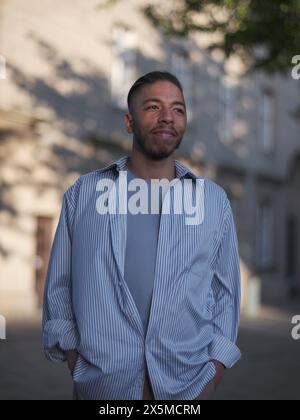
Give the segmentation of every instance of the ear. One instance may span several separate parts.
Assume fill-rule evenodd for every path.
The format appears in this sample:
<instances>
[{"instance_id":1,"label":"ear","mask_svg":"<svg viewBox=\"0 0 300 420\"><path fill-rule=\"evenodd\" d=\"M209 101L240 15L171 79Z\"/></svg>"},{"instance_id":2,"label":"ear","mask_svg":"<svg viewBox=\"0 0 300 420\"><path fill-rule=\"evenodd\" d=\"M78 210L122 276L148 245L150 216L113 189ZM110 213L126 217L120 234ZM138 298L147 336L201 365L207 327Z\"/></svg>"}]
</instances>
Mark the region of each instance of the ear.
<instances>
[{"instance_id":1,"label":"ear","mask_svg":"<svg viewBox=\"0 0 300 420\"><path fill-rule=\"evenodd\" d=\"M133 121L132 116L129 112L125 114L124 120L126 128L128 133L131 134L133 133Z\"/></svg>"}]
</instances>

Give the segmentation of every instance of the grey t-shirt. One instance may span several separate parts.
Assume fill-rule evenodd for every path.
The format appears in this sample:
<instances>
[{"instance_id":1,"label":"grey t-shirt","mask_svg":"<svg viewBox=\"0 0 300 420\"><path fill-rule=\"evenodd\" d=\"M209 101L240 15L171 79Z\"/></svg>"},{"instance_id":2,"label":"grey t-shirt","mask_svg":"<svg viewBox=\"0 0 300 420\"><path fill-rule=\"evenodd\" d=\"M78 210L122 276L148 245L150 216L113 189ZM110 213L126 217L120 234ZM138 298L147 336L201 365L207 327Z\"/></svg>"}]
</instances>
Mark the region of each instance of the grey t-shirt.
<instances>
[{"instance_id":1,"label":"grey t-shirt","mask_svg":"<svg viewBox=\"0 0 300 420\"><path fill-rule=\"evenodd\" d=\"M146 334L150 312L155 273L156 258L158 239L160 220L160 214L151 214L150 200L151 194L151 181L147 181L148 189L148 214L138 214L134 215L127 211L127 234L124 276L132 296L135 302L143 323L145 335ZM128 170L127 173L127 183L136 178L134 174ZM128 202L132 195L137 191L132 192L128 191ZM159 208L161 210L162 199L160 193Z\"/></svg>"}]
</instances>

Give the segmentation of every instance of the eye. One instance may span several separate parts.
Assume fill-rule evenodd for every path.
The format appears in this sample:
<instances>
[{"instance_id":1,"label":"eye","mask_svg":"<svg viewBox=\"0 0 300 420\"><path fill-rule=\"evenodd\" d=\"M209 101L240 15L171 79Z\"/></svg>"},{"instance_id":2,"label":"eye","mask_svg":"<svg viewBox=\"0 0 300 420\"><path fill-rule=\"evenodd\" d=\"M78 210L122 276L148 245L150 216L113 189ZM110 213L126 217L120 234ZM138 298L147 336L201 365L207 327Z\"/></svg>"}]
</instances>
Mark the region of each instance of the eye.
<instances>
[{"instance_id":1,"label":"eye","mask_svg":"<svg viewBox=\"0 0 300 420\"><path fill-rule=\"evenodd\" d=\"M179 113L183 114L186 112L181 108L175 108L175 111Z\"/></svg>"},{"instance_id":2,"label":"eye","mask_svg":"<svg viewBox=\"0 0 300 420\"><path fill-rule=\"evenodd\" d=\"M156 105L151 105L147 107L146 106L146 110L153 109L154 110L158 109L158 106Z\"/></svg>"}]
</instances>

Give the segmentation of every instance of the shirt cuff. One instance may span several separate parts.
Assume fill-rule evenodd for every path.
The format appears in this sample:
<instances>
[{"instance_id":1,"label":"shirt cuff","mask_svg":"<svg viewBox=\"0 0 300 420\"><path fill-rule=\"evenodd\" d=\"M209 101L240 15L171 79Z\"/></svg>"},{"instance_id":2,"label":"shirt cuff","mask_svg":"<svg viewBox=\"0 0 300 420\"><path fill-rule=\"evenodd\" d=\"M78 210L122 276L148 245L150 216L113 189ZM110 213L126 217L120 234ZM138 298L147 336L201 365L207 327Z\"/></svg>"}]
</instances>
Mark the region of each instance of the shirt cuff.
<instances>
[{"instance_id":1,"label":"shirt cuff","mask_svg":"<svg viewBox=\"0 0 300 420\"><path fill-rule=\"evenodd\" d=\"M213 339L209 346L209 354L212 360L217 360L223 364L226 368L230 368L234 366L241 357L241 353L238 347L231 341L227 337L220 335L215 334Z\"/></svg>"},{"instance_id":2,"label":"shirt cuff","mask_svg":"<svg viewBox=\"0 0 300 420\"><path fill-rule=\"evenodd\" d=\"M66 360L65 350L70 350L77 349L79 342L79 336L75 324L72 320L52 320L46 322L44 327L43 334L43 341L45 354L48 359L55 362L61 362Z\"/></svg>"}]
</instances>

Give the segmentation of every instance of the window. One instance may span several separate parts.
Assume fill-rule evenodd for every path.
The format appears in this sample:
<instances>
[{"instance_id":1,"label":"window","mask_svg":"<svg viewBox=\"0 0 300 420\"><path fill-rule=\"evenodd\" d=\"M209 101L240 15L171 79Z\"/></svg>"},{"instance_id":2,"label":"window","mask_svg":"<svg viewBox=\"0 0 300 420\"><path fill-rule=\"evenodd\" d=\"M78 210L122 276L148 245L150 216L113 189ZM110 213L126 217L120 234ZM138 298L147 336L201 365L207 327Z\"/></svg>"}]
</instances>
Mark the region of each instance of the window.
<instances>
[{"instance_id":1,"label":"window","mask_svg":"<svg viewBox=\"0 0 300 420\"><path fill-rule=\"evenodd\" d=\"M288 278L292 281L294 280L294 277L296 273L297 249L297 238L298 240L297 233L297 221L295 217L291 216L290 216L287 221L287 249L286 253L287 265L286 269Z\"/></svg>"},{"instance_id":2,"label":"window","mask_svg":"<svg viewBox=\"0 0 300 420\"><path fill-rule=\"evenodd\" d=\"M233 135L233 128L234 122L236 115L236 95L237 97L236 85L232 79L227 76L222 76L220 84L220 96L219 100L220 106L219 129L219 136L222 142L231 142Z\"/></svg>"},{"instance_id":3,"label":"window","mask_svg":"<svg viewBox=\"0 0 300 420\"><path fill-rule=\"evenodd\" d=\"M172 52L171 59L171 64L172 72L179 80L182 86L184 94L187 110L187 117L189 121L192 117L192 89L193 81L191 64L190 62L188 53L184 50L179 50Z\"/></svg>"},{"instance_id":4,"label":"window","mask_svg":"<svg viewBox=\"0 0 300 420\"><path fill-rule=\"evenodd\" d=\"M128 92L131 86L134 82L136 78L136 38L135 33L123 27L113 27L113 46L112 51L113 53L111 79L111 94L113 102L121 109L127 109L127 104L126 100Z\"/></svg>"},{"instance_id":5,"label":"window","mask_svg":"<svg viewBox=\"0 0 300 420\"><path fill-rule=\"evenodd\" d=\"M271 153L274 149L275 131L275 110L274 97L270 91L265 91L261 93L260 114L260 136L261 146L264 152L267 154Z\"/></svg>"},{"instance_id":6,"label":"window","mask_svg":"<svg viewBox=\"0 0 300 420\"><path fill-rule=\"evenodd\" d=\"M274 211L270 202L264 202L259 205L257 215L257 260L259 268L268 268L273 264L274 260Z\"/></svg>"}]
</instances>

